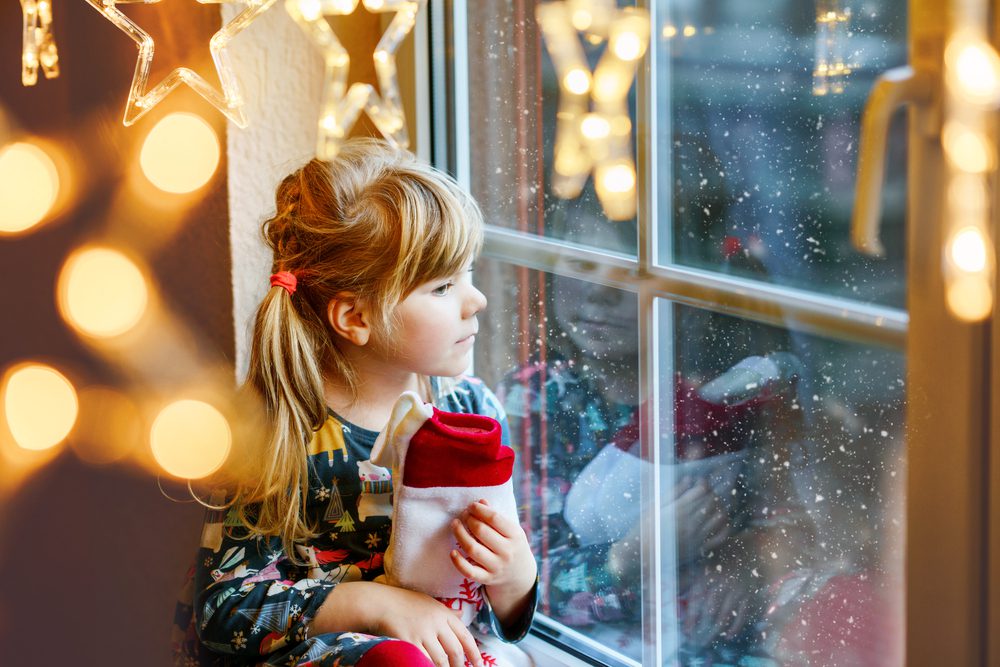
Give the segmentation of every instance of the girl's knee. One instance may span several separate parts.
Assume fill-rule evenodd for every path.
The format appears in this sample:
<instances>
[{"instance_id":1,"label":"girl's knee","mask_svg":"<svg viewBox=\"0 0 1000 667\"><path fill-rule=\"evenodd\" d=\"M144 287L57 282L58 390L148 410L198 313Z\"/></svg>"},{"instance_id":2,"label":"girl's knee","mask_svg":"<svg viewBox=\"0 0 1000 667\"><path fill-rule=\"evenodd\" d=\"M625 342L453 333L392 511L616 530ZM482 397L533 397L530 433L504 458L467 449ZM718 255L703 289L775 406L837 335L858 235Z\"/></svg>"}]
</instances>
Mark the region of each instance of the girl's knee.
<instances>
[{"instance_id":1,"label":"girl's knee","mask_svg":"<svg viewBox=\"0 0 1000 667\"><path fill-rule=\"evenodd\" d=\"M394 667L404 665L408 667L433 667L433 664L417 646L408 642L397 640L390 640L381 643L366 652L360 661L356 663L356 667Z\"/></svg>"}]
</instances>

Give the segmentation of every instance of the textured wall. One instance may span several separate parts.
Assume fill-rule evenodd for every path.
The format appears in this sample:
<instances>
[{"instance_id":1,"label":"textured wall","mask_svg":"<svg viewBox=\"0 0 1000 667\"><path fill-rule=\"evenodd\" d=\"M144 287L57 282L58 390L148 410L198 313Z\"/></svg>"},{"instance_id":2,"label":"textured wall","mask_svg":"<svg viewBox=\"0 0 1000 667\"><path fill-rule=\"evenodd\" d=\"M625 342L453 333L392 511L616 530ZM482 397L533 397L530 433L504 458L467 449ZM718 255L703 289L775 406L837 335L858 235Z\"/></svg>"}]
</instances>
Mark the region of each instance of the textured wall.
<instances>
[{"instance_id":1,"label":"textured wall","mask_svg":"<svg viewBox=\"0 0 1000 667\"><path fill-rule=\"evenodd\" d=\"M310 158L314 152L323 68L318 52L305 38L304 34L278 3L233 41L230 51L233 63L242 84L250 124L245 130L230 124L228 135L228 169L231 253L232 257L233 316L235 332L237 375L243 378L249 353L248 338L253 314L268 285L271 257L261 238L260 226L274 211L274 190L281 178ZM227 20L242 9L243 5L222 5L223 19Z\"/></svg>"}]
</instances>

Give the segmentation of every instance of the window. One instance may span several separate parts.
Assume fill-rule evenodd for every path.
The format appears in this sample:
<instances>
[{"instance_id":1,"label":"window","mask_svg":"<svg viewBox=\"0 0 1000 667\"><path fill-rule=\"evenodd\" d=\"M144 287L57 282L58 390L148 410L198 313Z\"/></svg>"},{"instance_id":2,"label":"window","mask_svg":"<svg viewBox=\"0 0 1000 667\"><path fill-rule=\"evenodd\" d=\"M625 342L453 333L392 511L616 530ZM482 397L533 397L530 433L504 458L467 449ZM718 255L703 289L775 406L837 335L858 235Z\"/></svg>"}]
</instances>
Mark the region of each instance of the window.
<instances>
[{"instance_id":1,"label":"window","mask_svg":"<svg viewBox=\"0 0 1000 667\"><path fill-rule=\"evenodd\" d=\"M476 280L489 297L475 367L506 404L518 452L518 501L540 565L542 596L537 634L597 664L805 664L818 653L831 664L901 664L904 638L904 563L907 288L905 122L895 123L884 193L883 259L874 260L852 249L849 232L861 112L876 75L907 60L906 6L880 0L849 8L836 0L815 3L663 0L644 4L651 17L651 42L627 101L638 176L638 211L633 219L610 221L590 178L579 196L561 200L553 191L553 153L558 134L560 83L534 15L536 2L484 2L436 4L437 30L452 37L449 122L438 121L438 161L454 169L480 202L490 228ZM574 30L592 69L606 47L598 37Z\"/></svg>"}]
</instances>

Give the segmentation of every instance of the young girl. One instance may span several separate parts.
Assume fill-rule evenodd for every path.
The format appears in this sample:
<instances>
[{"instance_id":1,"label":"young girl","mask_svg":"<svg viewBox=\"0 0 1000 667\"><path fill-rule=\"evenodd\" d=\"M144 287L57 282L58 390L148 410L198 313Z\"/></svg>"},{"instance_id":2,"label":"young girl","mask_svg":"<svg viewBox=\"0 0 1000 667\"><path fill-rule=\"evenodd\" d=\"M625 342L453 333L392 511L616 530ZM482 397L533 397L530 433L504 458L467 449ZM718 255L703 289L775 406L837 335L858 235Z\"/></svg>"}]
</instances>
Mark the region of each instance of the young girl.
<instances>
[{"instance_id":1,"label":"young girl","mask_svg":"<svg viewBox=\"0 0 1000 667\"><path fill-rule=\"evenodd\" d=\"M265 236L274 253L272 286L257 311L246 386L265 406L269 439L254 476L228 486L225 512L209 512L193 577L193 625L197 637L186 637L188 655L208 664L326 665L373 667L384 665L484 665L475 635L449 609L428 595L377 583L392 527L389 474L369 461L372 447L398 396L409 389L446 411L486 414L501 422L504 444L509 444L505 415L494 395L477 379L459 376L468 366L485 298L471 283L471 264L482 245L481 215L475 203L447 176L376 140L350 141L330 164L314 160L283 180L276 194L276 215L264 225ZM485 587L486 599L475 632L490 629L505 642L517 642L527 633L535 608L536 568L526 537L520 526L477 501L452 525L458 549L451 554L455 569Z\"/></svg>"}]
</instances>

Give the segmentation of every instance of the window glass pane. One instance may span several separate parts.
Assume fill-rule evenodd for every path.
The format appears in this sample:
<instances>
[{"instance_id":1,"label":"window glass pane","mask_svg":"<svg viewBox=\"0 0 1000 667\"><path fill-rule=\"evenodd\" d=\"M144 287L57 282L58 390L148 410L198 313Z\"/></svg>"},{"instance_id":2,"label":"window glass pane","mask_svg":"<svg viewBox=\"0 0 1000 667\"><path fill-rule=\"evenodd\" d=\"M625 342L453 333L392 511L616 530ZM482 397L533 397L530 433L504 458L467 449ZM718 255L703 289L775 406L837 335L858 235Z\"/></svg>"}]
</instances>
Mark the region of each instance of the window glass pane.
<instances>
[{"instance_id":1,"label":"window glass pane","mask_svg":"<svg viewBox=\"0 0 1000 667\"><path fill-rule=\"evenodd\" d=\"M593 246L594 241L585 232L597 220L608 219L596 194L592 178L587 178L578 195L562 198L554 191L553 158L559 102L558 78L534 15L535 2L511 3L504 0L478 0L467 4L468 52L459 56L468 59L468 120L470 129L471 187L489 224ZM628 234L617 235L605 249L635 255L637 246L634 217ZM578 35L588 66L593 70L607 42ZM635 127L635 86L626 101L631 128ZM634 129L630 133L630 150L634 150Z\"/></svg>"},{"instance_id":2,"label":"window glass pane","mask_svg":"<svg viewBox=\"0 0 1000 667\"><path fill-rule=\"evenodd\" d=\"M636 544L641 493L638 487L612 492L612 498L601 492L607 448L631 448L638 436L638 368L637 299L634 293L483 259L477 268L476 280L491 302L481 322L475 369L497 392L507 411L517 458L515 483L524 525L540 564L541 596L540 612L560 627L562 639L593 655L623 655L639 661L642 654L642 587L639 572L624 562L613 563L615 542Z\"/></svg>"},{"instance_id":3,"label":"window glass pane","mask_svg":"<svg viewBox=\"0 0 1000 667\"><path fill-rule=\"evenodd\" d=\"M902 665L905 375L904 358L900 352L806 335L661 300L658 305L661 349L660 390L661 495L663 587L676 613L665 615L664 650L682 664L813 664L850 665ZM624 479L642 463L624 461L609 478Z\"/></svg>"},{"instance_id":4,"label":"window glass pane","mask_svg":"<svg viewBox=\"0 0 1000 667\"><path fill-rule=\"evenodd\" d=\"M851 245L849 228L852 209L861 112L876 75L906 62L906 3L877 0L860 3L832 0L805 3L792 0L761 2L661 0L657 4L661 19L653 34L657 73L654 96L658 111L657 164L659 172L658 255L660 263L674 262L896 307L905 308L905 122L895 122L889 137L881 235L887 257L873 260L857 252Z\"/></svg>"}]
</instances>

